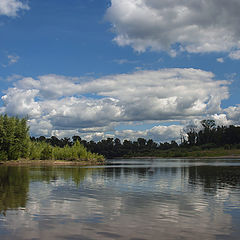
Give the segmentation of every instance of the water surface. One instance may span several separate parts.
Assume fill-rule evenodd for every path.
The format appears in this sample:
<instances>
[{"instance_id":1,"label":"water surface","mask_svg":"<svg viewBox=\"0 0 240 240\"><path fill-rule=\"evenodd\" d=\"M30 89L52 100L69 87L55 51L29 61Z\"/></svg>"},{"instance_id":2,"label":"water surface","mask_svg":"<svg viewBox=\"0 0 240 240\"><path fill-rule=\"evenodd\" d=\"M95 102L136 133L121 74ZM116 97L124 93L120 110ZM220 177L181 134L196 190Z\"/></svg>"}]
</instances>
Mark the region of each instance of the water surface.
<instances>
[{"instance_id":1,"label":"water surface","mask_svg":"<svg viewBox=\"0 0 240 240\"><path fill-rule=\"evenodd\" d=\"M0 167L0 240L9 239L127 239L133 240L154 239L240 239L240 160L223 159L219 160L209 160L157 159L153 160L141 159L129 160L110 160L106 166L90 167L65 166L61 167Z\"/></svg>"}]
</instances>

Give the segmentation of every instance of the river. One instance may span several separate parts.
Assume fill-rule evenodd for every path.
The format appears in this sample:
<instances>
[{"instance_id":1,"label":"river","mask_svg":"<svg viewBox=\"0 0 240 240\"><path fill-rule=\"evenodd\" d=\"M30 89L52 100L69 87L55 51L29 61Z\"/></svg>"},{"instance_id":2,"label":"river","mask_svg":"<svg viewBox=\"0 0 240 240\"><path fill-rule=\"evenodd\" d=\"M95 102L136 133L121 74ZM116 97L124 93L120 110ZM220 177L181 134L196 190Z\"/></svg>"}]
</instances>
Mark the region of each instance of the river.
<instances>
[{"instance_id":1,"label":"river","mask_svg":"<svg viewBox=\"0 0 240 240\"><path fill-rule=\"evenodd\" d=\"M86 240L95 239L127 239L131 240L158 239L239 239L240 235L240 160L234 159L205 160L189 159L124 159L108 161L106 166L89 167L67 166L38 167L30 166L16 167L0 166L0 239L82 239Z\"/></svg>"}]
</instances>

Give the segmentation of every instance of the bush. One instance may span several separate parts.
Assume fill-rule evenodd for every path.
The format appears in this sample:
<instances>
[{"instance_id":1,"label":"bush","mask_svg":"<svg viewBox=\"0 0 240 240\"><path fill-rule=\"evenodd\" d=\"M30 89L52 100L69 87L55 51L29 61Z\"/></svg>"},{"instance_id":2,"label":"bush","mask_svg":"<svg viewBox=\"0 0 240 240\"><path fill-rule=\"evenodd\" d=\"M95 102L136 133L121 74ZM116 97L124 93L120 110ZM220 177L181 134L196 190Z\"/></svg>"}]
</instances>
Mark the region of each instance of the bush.
<instances>
[{"instance_id":1,"label":"bush","mask_svg":"<svg viewBox=\"0 0 240 240\"><path fill-rule=\"evenodd\" d=\"M52 158L52 149L48 143L43 149L41 152L40 159L43 160L51 160Z\"/></svg>"},{"instance_id":2,"label":"bush","mask_svg":"<svg viewBox=\"0 0 240 240\"><path fill-rule=\"evenodd\" d=\"M8 156L6 152L4 151L0 151L0 160L3 161L7 161L8 160Z\"/></svg>"},{"instance_id":3,"label":"bush","mask_svg":"<svg viewBox=\"0 0 240 240\"><path fill-rule=\"evenodd\" d=\"M70 147L71 143L67 144L62 148L58 147L54 147L45 141L30 141L29 132L28 134L29 129L27 125L27 118L20 119L16 117L9 117L5 114L4 116L0 115L0 161L15 160L20 158L24 158L33 160L37 159L46 160L54 159L59 160L104 160L103 156L89 152L88 152L84 146L80 144L78 140ZM45 139L45 137L42 138Z\"/></svg>"}]
</instances>

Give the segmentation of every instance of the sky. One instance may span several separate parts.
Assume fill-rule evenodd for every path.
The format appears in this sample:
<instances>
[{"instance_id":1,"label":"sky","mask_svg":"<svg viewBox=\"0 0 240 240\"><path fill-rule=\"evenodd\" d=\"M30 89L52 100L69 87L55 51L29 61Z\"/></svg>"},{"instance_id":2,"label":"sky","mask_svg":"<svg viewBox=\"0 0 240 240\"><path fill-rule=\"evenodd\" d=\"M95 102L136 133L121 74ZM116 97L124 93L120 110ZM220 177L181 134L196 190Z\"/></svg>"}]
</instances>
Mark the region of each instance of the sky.
<instances>
[{"instance_id":1,"label":"sky","mask_svg":"<svg viewBox=\"0 0 240 240\"><path fill-rule=\"evenodd\" d=\"M84 139L97 141L109 137L134 140L141 137L159 142L178 140L186 127L194 125L199 126L201 119L214 119L217 125L240 125L239 83L240 67L240 0L100 0L0 0L0 114L7 114L11 116L28 117L31 136L50 136L65 137L77 135Z\"/></svg>"}]
</instances>

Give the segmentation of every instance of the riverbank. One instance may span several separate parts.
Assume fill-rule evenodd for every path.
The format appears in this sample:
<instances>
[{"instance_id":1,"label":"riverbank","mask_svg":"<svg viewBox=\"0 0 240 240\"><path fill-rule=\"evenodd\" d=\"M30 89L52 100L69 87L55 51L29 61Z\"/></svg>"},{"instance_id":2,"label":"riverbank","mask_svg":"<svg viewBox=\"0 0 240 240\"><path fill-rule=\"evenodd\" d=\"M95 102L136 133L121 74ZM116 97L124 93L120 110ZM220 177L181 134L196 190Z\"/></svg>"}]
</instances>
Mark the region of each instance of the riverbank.
<instances>
[{"instance_id":1,"label":"riverbank","mask_svg":"<svg viewBox=\"0 0 240 240\"><path fill-rule=\"evenodd\" d=\"M31 165L42 166L91 166L104 165L105 163L105 161L93 160L85 160L75 161L57 160L26 160L22 159L20 160L2 161L1 160L0 165L11 166L22 166L26 165L27 166Z\"/></svg>"},{"instance_id":2,"label":"riverbank","mask_svg":"<svg viewBox=\"0 0 240 240\"><path fill-rule=\"evenodd\" d=\"M176 149L148 152L144 152L141 154L136 153L131 155L127 155L122 158L139 158L137 159L146 158L150 159L153 158L173 158L188 159L192 158L203 159L240 159L240 149L230 149L217 148L213 149L202 150L184 149Z\"/></svg>"},{"instance_id":3,"label":"riverbank","mask_svg":"<svg viewBox=\"0 0 240 240\"><path fill-rule=\"evenodd\" d=\"M240 155L225 155L227 156L223 155L225 156L208 156L198 157L194 156L180 157L168 157L146 156L132 157L128 157L128 159L173 159L171 158L177 159L175 158L180 159L240 159ZM119 159L127 159L124 157L120 157L122 158L116 158Z\"/></svg>"}]
</instances>

